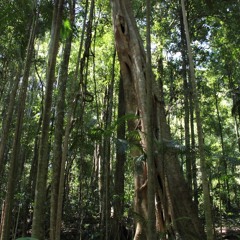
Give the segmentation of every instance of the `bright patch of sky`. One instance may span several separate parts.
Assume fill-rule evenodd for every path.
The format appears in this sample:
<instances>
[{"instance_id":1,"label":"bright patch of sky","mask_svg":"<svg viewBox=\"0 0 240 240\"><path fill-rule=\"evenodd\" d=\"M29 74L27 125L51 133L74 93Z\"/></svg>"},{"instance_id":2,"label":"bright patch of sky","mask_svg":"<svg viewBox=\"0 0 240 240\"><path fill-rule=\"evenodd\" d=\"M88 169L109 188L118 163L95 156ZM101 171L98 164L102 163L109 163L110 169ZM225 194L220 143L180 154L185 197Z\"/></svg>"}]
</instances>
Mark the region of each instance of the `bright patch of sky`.
<instances>
[{"instance_id":1,"label":"bright patch of sky","mask_svg":"<svg viewBox=\"0 0 240 240\"><path fill-rule=\"evenodd\" d=\"M177 61L181 60L182 56L181 52L177 51L177 52L166 50L168 49L163 49L163 57L168 61Z\"/></svg>"}]
</instances>

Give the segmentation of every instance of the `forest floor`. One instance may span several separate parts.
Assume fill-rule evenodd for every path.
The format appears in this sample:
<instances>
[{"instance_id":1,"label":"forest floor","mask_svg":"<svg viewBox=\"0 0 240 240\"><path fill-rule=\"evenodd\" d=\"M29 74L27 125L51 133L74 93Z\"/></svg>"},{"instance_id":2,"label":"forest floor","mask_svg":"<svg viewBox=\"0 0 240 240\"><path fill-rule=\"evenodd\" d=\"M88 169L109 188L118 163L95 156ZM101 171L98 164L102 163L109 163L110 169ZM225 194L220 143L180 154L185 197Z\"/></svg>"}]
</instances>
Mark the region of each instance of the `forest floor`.
<instances>
[{"instance_id":1,"label":"forest floor","mask_svg":"<svg viewBox=\"0 0 240 240\"><path fill-rule=\"evenodd\" d=\"M214 230L216 230L217 239L234 240L240 240L240 214L239 212L235 212L235 213L230 214L230 216L226 216L223 218L221 223L218 223L218 227Z\"/></svg>"},{"instance_id":2,"label":"forest floor","mask_svg":"<svg viewBox=\"0 0 240 240\"><path fill-rule=\"evenodd\" d=\"M234 240L240 240L240 227L226 228L228 227L222 227L222 229L216 229L217 235L217 239Z\"/></svg>"}]
</instances>

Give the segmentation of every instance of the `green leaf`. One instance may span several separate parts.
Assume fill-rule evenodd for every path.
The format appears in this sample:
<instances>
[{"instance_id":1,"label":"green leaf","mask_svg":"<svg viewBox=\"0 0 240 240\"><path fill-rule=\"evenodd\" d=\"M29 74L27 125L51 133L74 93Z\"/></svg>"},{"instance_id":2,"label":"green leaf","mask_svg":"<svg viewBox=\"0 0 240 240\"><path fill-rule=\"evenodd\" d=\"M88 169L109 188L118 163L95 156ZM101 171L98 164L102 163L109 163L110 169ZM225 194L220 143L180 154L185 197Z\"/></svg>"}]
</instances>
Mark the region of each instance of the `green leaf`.
<instances>
[{"instance_id":1,"label":"green leaf","mask_svg":"<svg viewBox=\"0 0 240 240\"><path fill-rule=\"evenodd\" d=\"M70 34L72 30L70 21L67 19L65 20L63 20L60 32L61 39L66 40Z\"/></svg>"}]
</instances>

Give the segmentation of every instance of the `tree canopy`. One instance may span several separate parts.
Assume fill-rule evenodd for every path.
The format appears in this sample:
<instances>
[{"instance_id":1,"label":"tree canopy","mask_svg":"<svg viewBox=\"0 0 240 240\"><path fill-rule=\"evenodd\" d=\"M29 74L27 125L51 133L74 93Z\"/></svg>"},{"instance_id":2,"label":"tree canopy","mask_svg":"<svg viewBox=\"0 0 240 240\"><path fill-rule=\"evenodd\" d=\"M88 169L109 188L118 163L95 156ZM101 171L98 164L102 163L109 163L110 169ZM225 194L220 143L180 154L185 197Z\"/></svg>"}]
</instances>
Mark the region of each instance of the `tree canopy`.
<instances>
[{"instance_id":1,"label":"tree canopy","mask_svg":"<svg viewBox=\"0 0 240 240\"><path fill-rule=\"evenodd\" d=\"M240 175L240 36L239 24L240 14L240 1L187 0L183 1L95 0L61 0L9 1L1 0L0 5L0 131L0 198L1 210L0 239L69 239L149 239L148 227L152 230L156 224L154 239L183 239L192 234L192 239L199 239L205 226L210 227L213 238L207 233L206 240L239 237ZM206 206L206 193L209 198L209 210ZM189 223L194 228L188 230ZM209 224L208 215L212 218Z\"/></svg>"}]
</instances>

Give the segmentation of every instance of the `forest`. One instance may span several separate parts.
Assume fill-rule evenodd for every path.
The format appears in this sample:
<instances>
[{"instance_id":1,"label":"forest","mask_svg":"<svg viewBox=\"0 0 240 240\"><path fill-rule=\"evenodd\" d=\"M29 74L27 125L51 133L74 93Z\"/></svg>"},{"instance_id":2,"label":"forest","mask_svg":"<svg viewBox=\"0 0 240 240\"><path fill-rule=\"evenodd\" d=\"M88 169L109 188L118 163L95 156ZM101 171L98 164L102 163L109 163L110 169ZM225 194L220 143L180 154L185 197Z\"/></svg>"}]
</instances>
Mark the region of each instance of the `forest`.
<instances>
[{"instance_id":1,"label":"forest","mask_svg":"<svg viewBox=\"0 0 240 240\"><path fill-rule=\"evenodd\" d=\"M0 209L0 240L92 240L195 240L240 239L240 26L240 0L145 0L0 0Z\"/></svg>"}]
</instances>

